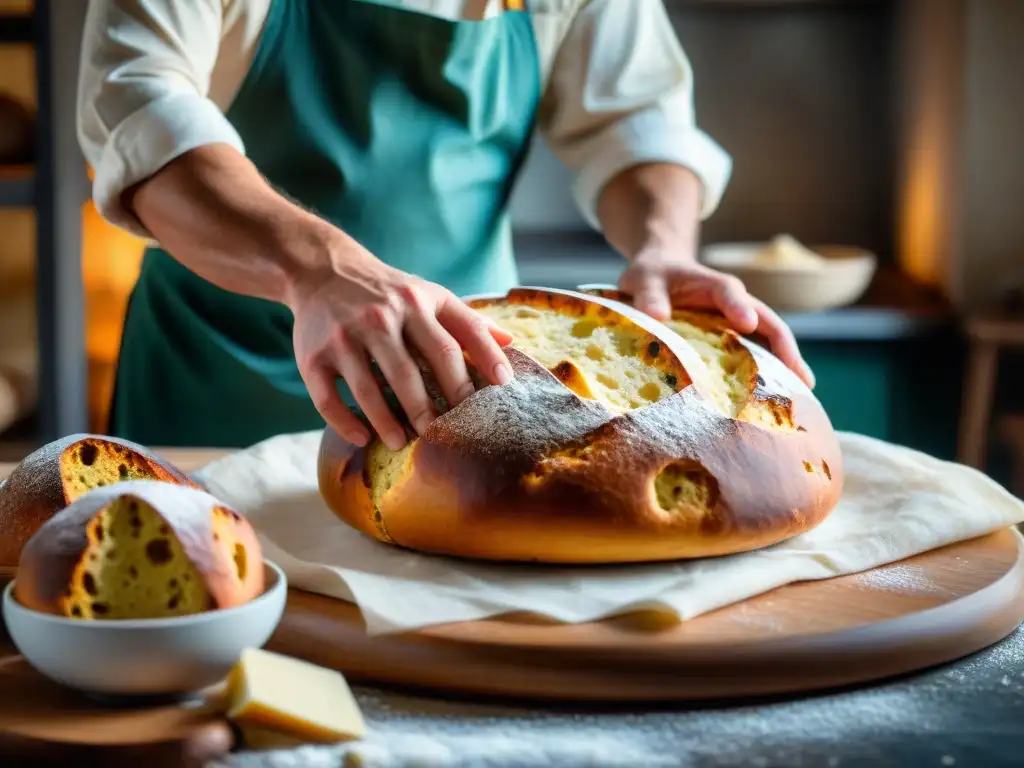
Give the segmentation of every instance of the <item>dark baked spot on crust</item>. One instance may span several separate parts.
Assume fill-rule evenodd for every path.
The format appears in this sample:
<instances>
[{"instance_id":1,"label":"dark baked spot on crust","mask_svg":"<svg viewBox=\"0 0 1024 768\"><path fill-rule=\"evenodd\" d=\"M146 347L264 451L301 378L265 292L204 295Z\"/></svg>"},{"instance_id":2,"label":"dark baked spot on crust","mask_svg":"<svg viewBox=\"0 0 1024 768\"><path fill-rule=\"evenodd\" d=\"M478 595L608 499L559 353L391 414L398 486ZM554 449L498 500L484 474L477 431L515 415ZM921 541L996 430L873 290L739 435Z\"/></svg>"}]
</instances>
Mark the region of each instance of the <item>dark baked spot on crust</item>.
<instances>
[{"instance_id":1,"label":"dark baked spot on crust","mask_svg":"<svg viewBox=\"0 0 1024 768\"><path fill-rule=\"evenodd\" d=\"M567 361L562 361L556 366L552 372L560 381L565 382L573 375L574 369L573 365Z\"/></svg>"},{"instance_id":2,"label":"dark baked spot on crust","mask_svg":"<svg viewBox=\"0 0 1024 768\"><path fill-rule=\"evenodd\" d=\"M770 392L759 386L754 389L753 398L760 404L767 407L776 425L784 428L788 427L800 431L806 431L794 423L793 412L793 403L790 398L780 394Z\"/></svg>"},{"instance_id":3,"label":"dark baked spot on crust","mask_svg":"<svg viewBox=\"0 0 1024 768\"><path fill-rule=\"evenodd\" d=\"M833 479L832 478L832 474L827 462L823 458L822 463L822 468L824 473L829 480Z\"/></svg>"}]
</instances>

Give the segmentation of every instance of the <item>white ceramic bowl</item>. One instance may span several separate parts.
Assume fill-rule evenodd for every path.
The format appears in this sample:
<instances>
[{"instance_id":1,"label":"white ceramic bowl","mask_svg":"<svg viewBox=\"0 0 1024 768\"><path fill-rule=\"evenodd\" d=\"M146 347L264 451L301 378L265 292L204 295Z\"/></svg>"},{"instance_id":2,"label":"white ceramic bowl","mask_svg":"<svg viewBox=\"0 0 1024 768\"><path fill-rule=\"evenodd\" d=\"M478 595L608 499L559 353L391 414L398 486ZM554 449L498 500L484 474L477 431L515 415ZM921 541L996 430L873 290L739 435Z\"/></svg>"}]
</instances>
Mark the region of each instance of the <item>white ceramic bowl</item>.
<instances>
[{"instance_id":1,"label":"white ceramic bowl","mask_svg":"<svg viewBox=\"0 0 1024 768\"><path fill-rule=\"evenodd\" d=\"M808 248L827 259L821 269L780 269L753 263L753 257L768 243L721 243L708 246L704 249L701 260L706 265L720 271L732 274L741 279L749 293L779 311L807 312L827 310L851 304L861 297L867 289L876 271L877 260L874 254L856 247L821 245Z\"/></svg>"},{"instance_id":2,"label":"white ceramic bowl","mask_svg":"<svg viewBox=\"0 0 1024 768\"><path fill-rule=\"evenodd\" d=\"M264 560L267 586L263 594L243 605L184 617L142 620L77 620L34 611L19 604L13 595L15 580L8 584L3 593L3 617L16 648L37 671L59 683L90 694L111 697L156 697L193 695L222 681L245 649L263 646L270 638L283 615L287 594L287 578L277 565Z\"/></svg>"}]
</instances>

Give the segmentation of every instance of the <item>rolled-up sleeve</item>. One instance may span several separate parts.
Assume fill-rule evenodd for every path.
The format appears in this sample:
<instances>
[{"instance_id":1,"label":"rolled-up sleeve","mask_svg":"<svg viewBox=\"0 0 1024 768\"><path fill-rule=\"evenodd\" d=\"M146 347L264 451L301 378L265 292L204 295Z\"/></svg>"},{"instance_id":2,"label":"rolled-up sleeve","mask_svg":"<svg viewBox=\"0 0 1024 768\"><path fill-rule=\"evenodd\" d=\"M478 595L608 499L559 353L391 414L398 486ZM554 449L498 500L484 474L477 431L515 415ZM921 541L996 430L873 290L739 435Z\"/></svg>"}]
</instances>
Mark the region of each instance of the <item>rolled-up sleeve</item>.
<instances>
[{"instance_id":1,"label":"rolled-up sleeve","mask_svg":"<svg viewBox=\"0 0 1024 768\"><path fill-rule=\"evenodd\" d=\"M596 213L597 201L605 185L618 173L639 163L662 162L685 166L698 177L702 185L702 219L716 210L733 170L730 156L696 124L693 100L693 69L675 34L662 0L591 0L576 14L555 58L540 117L540 129L550 149L569 169L573 178L573 194L582 213L592 226L600 228Z\"/></svg>"},{"instance_id":2,"label":"rolled-up sleeve","mask_svg":"<svg viewBox=\"0 0 1024 768\"><path fill-rule=\"evenodd\" d=\"M207 94L218 51L222 26L223 0L90 0L85 26L78 93L77 132L83 152L94 170L93 197L99 212L109 221L140 236L149 237L141 223L122 203L123 192L148 177L185 152L206 144L227 143L244 152L241 138Z\"/></svg>"}]
</instances>

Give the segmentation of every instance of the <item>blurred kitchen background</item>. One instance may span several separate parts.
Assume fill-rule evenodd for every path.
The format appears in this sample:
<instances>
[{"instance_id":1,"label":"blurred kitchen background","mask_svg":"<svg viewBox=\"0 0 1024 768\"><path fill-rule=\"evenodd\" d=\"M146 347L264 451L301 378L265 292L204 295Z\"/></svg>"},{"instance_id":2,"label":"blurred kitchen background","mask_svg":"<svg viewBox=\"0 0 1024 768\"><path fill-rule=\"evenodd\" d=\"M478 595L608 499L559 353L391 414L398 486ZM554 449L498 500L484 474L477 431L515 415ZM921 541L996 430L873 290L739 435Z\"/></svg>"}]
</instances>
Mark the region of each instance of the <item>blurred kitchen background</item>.
<instances>
[{"instance_id":1,"label":"blurred kitchen background","mask_svg":"<svg viewBox=\"0 0 1024 768\"><path fill-rule=\"evenodd\" d=\"M817 392L838 428L860 432L979 466L1024 493L1024 433L1021 361L1014 347L1024 346L1024 307L1017 297L1024 278L1024 50L1024 0L664 0L695 70L698 121L734 156L734 177L718 212L704 227L704 244L763 243L783 232L810 246L828 244L860 248L878 259L869 287L853 304L820 311L784 311L818 377ZM88 174L75 140L75 86L84 0L0 0L0 461L69 431L104 430L124 308L140 262L142 243L106 224L88 201ZM584 282L615 282L624 262L582 220L571 201L564 172L543 146L537 145L515 194L514 209L523 284L570 288Z\"/></svg>"}]
</instances>

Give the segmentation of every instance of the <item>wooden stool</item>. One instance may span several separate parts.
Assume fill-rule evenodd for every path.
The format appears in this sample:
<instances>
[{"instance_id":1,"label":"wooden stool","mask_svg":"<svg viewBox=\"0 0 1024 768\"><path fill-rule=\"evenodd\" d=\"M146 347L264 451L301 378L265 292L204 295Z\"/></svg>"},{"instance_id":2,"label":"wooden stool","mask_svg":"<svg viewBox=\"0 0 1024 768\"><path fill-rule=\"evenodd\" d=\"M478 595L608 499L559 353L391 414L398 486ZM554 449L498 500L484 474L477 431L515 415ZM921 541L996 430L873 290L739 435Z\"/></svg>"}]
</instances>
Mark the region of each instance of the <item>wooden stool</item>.
<instances>
[{"instance_id":1,"label":"wooden stool","mask_svg":"<svg viewBox=\"0 0 1024 768\"><path fill-rule=\"evenodd\" d=\"M1001 348L1024 348L1024 318L1020 315L997 314L973 319L967 322L966 330L969 341L969 358L965 381L959 428L957 461L980 470L985 467L992 405L998 370L998 356Z\"/></svg>"}]
</instances>

